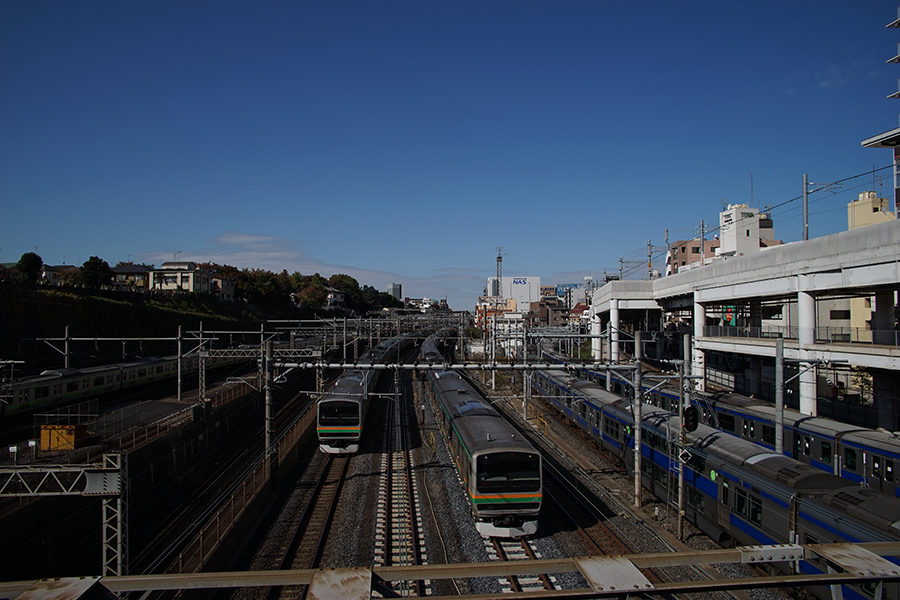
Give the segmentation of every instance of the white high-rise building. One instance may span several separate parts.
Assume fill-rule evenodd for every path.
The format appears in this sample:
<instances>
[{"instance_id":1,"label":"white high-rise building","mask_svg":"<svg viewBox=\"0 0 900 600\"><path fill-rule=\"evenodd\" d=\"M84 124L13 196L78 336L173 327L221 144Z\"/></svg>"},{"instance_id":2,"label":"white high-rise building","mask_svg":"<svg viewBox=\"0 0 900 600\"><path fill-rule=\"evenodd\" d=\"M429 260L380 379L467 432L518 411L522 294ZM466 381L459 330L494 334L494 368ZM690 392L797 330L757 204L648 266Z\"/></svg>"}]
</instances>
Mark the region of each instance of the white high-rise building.
<instances>
[{"instance_id":1,"label":"white high-rise building","mask_svg":"<svg viewBox=\"0 0 900 600\"><path fill-rule=\"evenodd\" d=\"M720 213L720 243L719 254L725 256L738 256L758 252L761 245L760 223L761 217L758 209L750 207L746 204L728 205L728 208Z\"/></svg>"},{"instance_id":2,"label":"white high-rise building","mask_svg":"<svg viewBox=\"0 0 900 600\"><path fill-rule=\"evenodd\" d=\"M488 296L502 296L506 310L527 312L531 302L537 302L541 300L540 289L541 285L540 278L536 276L514 277L503 276L498 284L497 277L491 277L487 279L486 291Z\"/></svg>"}]
</instances>

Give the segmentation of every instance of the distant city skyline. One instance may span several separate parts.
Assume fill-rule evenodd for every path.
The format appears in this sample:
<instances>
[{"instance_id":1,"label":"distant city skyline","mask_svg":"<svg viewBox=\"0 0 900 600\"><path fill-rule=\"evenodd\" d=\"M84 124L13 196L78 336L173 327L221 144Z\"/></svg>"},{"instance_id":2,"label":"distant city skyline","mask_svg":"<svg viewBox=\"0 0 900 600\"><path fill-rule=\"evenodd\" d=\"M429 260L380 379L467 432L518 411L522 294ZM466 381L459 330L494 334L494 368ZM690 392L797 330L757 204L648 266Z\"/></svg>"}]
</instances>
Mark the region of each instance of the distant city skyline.
<instances>
[{"instance_id":1,"label":"distant city skyline","mask_svg":"<svg viewBox=\"0 0 900 600\"><path fill-rule=\"evenodd\" d=\"M620 258L634 277L646 277L646 247L694 237L701 223L715 225L724 203L773 208L774 236L787 242L802 240L801 185L804 173L818 186L844 179L842 187L819 191L810 196L810 237L846 230L846 204L868 189L891 199L890 151L862 148L860 141L897 127L900 103L886 97L897 90L900 66L885 62L896 54L900 30L884 27L897 17L897 3L865 2L646 3L575 1L558 4L531 2L378 3L126 3L0 2L0 196L4 210L0 262L12 262L35 250L47 264L81 264L89 258L155 264L177 259L328 276L343 272L381 291L398 282L408 297L446 299L453 310L472 310L495 266L496 247L504 248L504 275L540 276L545 284L574 283L619 272Z\"/></svg>"}]
</instances>

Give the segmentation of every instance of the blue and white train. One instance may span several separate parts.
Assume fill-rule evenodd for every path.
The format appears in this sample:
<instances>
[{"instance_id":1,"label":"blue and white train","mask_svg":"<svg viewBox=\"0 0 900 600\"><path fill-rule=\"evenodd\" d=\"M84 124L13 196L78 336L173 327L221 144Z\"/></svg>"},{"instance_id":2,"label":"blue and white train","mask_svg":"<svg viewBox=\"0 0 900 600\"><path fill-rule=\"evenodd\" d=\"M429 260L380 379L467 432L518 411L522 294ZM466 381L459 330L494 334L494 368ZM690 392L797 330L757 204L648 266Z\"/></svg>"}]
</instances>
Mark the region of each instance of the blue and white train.
<instances>
[{"instance_id":1,"label":"blue and white train","mask_svg":"<svg viewBox=\"0 0 900 600\"><path fill-rule=\"evenodd\" d=\"M827 418L804 415L795 410L785 409L783 413L783 448L784 454L818 469L838 475L863 486L900 496L900 481L895 469L900 467L900 437L895 433L880 429L876 430L843 423ZM774 451L776 434L775 406L771 403L732 393L706 394L694 393L701 416L701 422ZM646 384L644 388L645 402L675 412L679 399L678 386ZM581 376L605 386L606 373L588 369L581 372ZM542 359L553 362L566 362L562 357L545 351ZM625 394L622 384L614 381L612 390Z\"/></svg>"},{"instance_id":2,"label":"blue and white train","mask_svg":"<svg viewBox=\"0 0 900 600\"><path fill-rule=\"evenodd\" d=\"M642 485L660 498L677 498L677 457L687 457L684 473L686 491L685 517L722 545L801 544L856 542L900 542L900 499L857 484L703 424L686 435L684 446L676 442L679 434L678 416L662 408L644 403L642 410ZM607 452L617 458L634 474L634 425L631 401L608 391L594 382L565 374L537 371L532 378L532 391L550 403ZM859 600L875 598L875 586L844 586L844 597ZM824 573L827 567L814 557L799 563L802 573ZM898 583L886 583L884 590L887 598L900 598ZM826 588L812 590L822 597L830 597L830 590Z\"/></svg>"}]
</instances>

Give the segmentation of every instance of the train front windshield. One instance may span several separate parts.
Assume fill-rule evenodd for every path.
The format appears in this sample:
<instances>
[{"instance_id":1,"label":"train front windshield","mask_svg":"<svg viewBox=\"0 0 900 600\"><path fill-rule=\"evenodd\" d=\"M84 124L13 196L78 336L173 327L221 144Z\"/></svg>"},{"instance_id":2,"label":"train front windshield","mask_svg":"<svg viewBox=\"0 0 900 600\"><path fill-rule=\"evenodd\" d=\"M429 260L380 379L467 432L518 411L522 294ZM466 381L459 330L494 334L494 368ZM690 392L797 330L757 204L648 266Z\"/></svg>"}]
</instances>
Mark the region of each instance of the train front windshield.
<instances>
[{"instance_id":1,"label":"train front windshield","mask_svg":"<svg viewBox=\"0 0 900 600\"><path fill-rule=\"evenodd\" d=\"M341 401L324 402L319 404L319 425L328 426L354 426L359 425L359 404L355 402Z\"/></svg>"},{"instance_id":2,"label":"train front windshield","mask_svg":"<svg viewBox=\"0 0 900 600\"><path fill-rule=\"evenodd\" d=\"M487 454L478 456L476 465L477 473L477 490L482 493L513 492L536 492L541 490L541 466L539 454L527 453L507 452L503 453Z\"/></svg>"}]
</instances>

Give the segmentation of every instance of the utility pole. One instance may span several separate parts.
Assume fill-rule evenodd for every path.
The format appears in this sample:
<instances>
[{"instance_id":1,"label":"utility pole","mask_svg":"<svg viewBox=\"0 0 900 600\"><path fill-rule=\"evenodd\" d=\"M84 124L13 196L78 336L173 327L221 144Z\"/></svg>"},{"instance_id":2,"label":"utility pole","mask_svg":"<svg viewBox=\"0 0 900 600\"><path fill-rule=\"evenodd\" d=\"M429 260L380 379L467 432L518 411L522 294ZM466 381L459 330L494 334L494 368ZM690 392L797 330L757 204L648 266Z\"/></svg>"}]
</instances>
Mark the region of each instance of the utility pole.
<instances>
[{"instance_id":1,"label":"utility pole","mask_svg":"<svg viewBox=\"0 0 900 600\"><path fill-rule=\"evenodd\" d=\"M803 174L803 213L803 240L807 241L808 239L808 174Z\"/></svg>"},{"instance_id":2,"label":"utility pole","mask_svg":"<svg viewBox=\"0 0 900 600\"><path fill-rule=\"evenodd\" d=\"M641 332L637 330L634 334L636 368L635 372L633 408L634 426L634 463L635 477L634 481L635 489L635 495L634 504L636 508L640 508L642 504L641 499L641 470L642 466L641 462L642 444L642 364Z\"/></svg>"},{"instance_id":3,"label":"utility pole","mask_svg":"<svg viewBox=\"0 0 900 600\"><path fill-rule=\"evenodd\" d=\"M266 459L269 463L269 472L271 481L275 484L276 478L276 470L278 461L276 452L277 448L274 447L275 427L274 405L272 388L273 386L273 342L269 340L264 344L265 360L265 453Z\"/></svg>"},{"instance_id":4,"label":"utility pole","mask_svg":"<svg viewBox=\"0 0 900 600\"><path fill-rule=\"evenodd\" d=\"M818 191L827 190L833 188L842 188L844 184L837 182L822 184L810 183L808 180L808 174L803 174L803 192L802 196L803 200L803 240L806 241L809 239L809 225L808 220L809 216L808 199L810 185L819 186L811 191L814 193Z\"/></svg>"},{"instance_id":5,"label":"utility pole","mask_svg":"<svg viewBox=\"0 0 900 600\"><path fill-rule=\"evenodd\" d=\"M679 415L680 447L684 452L686 441L684 414L685 404L690 402L690 397L686 395L685 380L690 374L689 370L691 350L691 335L686 333L683 337L683 358L680 370ZM683 540L684 520L685 513L684 508L684 465L679 452L678 463L678 505L677 538Z\"/></svg>"},{"instance_id":6,"label":"utility pole","mask_svg":"<svg viewBox=\"0 0 900 600\"><path fill-rule=\"evenodd\" d=\"M783 439L784 435L783 431L784 407L783 395L784 379L784 368L783 337L778 337L775 341L775 415L776 419L775 438L775 452L781 456L783 453Z\"/></svg>"}]
</instances>

